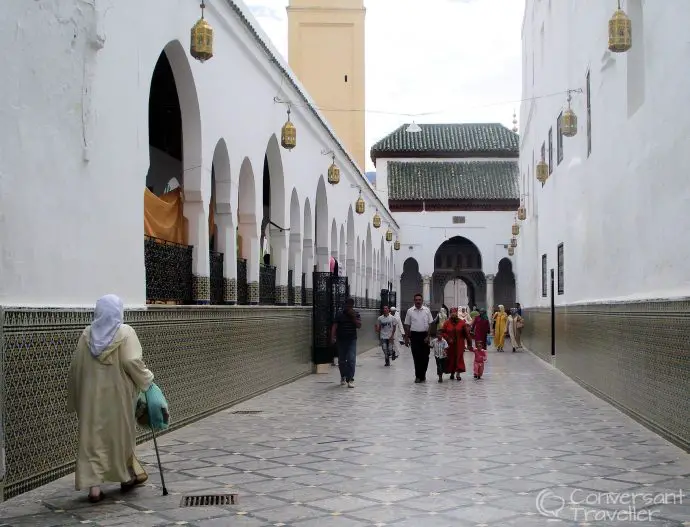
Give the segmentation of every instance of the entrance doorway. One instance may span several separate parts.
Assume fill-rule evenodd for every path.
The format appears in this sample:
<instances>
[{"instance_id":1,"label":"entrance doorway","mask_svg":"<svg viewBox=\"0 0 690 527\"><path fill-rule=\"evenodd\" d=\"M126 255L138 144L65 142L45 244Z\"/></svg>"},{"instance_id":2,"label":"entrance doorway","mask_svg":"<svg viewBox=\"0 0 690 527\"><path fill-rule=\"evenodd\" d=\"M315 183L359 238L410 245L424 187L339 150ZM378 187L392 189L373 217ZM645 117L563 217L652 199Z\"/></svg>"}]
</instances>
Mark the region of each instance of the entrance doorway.
<instances>
[{"instance_id":1,"label":"entrance doorway","mask_svg":"<svg viewBox=\"0 0 690 527\"><path fill-rule=\"evenodd\" d=\"M444 299L443 303L450 308L460 306L466 306L470 304L469 292L467 284L461 278L455 278L455 279L448 281L444 288Z\"/></svg>"}]
</instances>

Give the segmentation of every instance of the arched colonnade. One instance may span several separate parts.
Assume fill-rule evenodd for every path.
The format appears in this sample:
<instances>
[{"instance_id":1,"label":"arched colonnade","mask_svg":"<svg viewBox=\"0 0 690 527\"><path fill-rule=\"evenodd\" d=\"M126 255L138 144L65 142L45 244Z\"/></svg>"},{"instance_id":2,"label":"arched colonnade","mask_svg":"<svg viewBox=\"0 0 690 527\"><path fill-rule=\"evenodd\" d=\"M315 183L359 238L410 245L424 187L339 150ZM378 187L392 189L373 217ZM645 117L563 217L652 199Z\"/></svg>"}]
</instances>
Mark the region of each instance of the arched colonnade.
<instances>
[{"instance_id":1,"label":"arched colonnade","mask_svg":"<svg viewBox=\"0 0 690 527\"><path fill-rule=\"evenodd\" d=\"M285 152L276 133L267 138L262 163L257 167L255 156L243 158L236 178L232 174L228 145L222 136L216 140L209 174L201 149L201 116L195 83L185 50L179 42L173 41L164 48L154 69L149 100L149 143L150 165L146 180L148 191L159 199L161 207L172 202L175 189L179 186L179 234L174 240L162 240L150 235L146 242L147 302L154 303L311 305L312 271L330 271L333 258L349 280L351 296L356 297L361 305L379 297L379 291L388 287L394 276L392 244L384 241L385 228L373 229L370 220L365 223L353 213L353 203L344 212L342 203L330 203L324 175L315 174L312 194L303 195L285 174L283 164ZM171 282L151 295L151 284Z\"/></svg>"}]
</instances>

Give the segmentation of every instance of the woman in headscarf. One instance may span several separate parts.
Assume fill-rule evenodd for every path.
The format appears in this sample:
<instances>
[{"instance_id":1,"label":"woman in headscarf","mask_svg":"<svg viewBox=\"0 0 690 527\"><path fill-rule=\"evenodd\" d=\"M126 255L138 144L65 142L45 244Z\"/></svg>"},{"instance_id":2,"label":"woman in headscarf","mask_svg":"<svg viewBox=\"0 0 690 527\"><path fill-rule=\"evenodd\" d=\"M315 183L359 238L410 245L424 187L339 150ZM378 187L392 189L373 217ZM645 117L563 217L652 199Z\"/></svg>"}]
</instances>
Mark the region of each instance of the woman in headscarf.
<instances>
[{"instance_id":1,"label":"woman in headscarf","mask_svg":"<svg viewBox=\"0 0 690 527\"><path fill-rule=\"evenodd\" d=\"M437 326L437 331L440 331L443 327L448 318L447 312L445 308L441 307L438 314L436 318Z\"/></svg>"},{"instance_id":2,"label":"woman in headscarf","mask_svg":"<svg viewBox=\"0 0 690 527\"><path fill-rule=\"evenodd\" d=\"M142 348L134 329L123 323L124 308L122 300L114 295L107 295L97 300L92 324L85 328L80 337L70 366L68 392L68 410L77 413L79 442L75 476L75 485L77 490L89 488L88 500L94 503L104 498L100 486L103 482L120 482L122 491L126 492L145 482L149 477L134 455L135 443L135 403L140 391L148 391L153 381L153 375L142 360Z\"/></svg>"},{"instance_id":3,"label":"woman in headscarf","mask_svg":"<svg viewBox=\"0 0 690 527\"><path fill-rule=\"evenodd\" d=\"M503 305L498 305L498 311L494 313L493 317L494 321L494 340L497 351L502 352L504 351L503 346L504 348L505 337L507 330L507 318L508 318Z\"/></svg>"},{"instance_id":4,"label":"woman in headscarf","mask_svg":"<svg viewBox=\"0 0 690 527\"><path fill-rule=\"evenodd\" d=\"M458 314L458 308L451 308L450 317L445 323L442 329L442 332L449 346L447 350L446 373L450 373L450 378L453 379L461 380L460 374L466 371L464 360L464 352L466 347L466 343L469 339L469 332L465 321L460 318Z\"/></svg>"},{"instance_id":5,"label":"woman in headscarf","mask_svg":"<svg viewBox=\"0 0 690 527\"><path fill-rule=\"evenodd\" d=\"M520 330L523 324L522 319L515 307L510 310L510 315L508 318L508 331L510 338L512 347L512 351L515 353L518 349L522 348L520 337Z\"/></svg>"}]
</instances>

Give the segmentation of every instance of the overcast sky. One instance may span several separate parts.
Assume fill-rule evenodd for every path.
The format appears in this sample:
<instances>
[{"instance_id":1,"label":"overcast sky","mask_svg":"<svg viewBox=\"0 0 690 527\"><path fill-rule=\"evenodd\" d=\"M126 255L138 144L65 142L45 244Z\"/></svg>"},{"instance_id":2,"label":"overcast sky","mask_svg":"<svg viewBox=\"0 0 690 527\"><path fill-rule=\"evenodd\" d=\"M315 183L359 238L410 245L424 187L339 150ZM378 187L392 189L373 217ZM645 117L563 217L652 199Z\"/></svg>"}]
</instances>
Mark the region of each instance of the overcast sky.
<instances>
[{"instance_id":1,"label":"overcast sky","mask_svg":"<svg viewBox=\"0 0 690 527\"><path fill-rule=\"evenodd\" d=\"M511 128L513 111L519 112L519 100L521 96L521 26L525 0L366 0L366 140L367 148L402 124L413 119L419 123L446 122L500 122ZM287 58L287 0L244 0L281 53ZM397 114L432 114L423 116L388 115L376 112L391 112ZM373 166L367 154L367 170L372 170Z\"/></svg>"}]
</instances>

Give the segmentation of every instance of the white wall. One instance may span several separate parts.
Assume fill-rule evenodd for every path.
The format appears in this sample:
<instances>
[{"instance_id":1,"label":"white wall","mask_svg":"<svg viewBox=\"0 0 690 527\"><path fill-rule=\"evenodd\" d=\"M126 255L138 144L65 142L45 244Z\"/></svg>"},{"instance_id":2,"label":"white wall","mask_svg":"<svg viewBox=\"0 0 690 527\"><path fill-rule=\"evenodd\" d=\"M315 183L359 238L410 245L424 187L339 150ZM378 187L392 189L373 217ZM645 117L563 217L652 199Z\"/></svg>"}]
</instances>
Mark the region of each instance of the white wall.
<instances>
[{"instance_id":1,"label":"white wall","mask_svg":"<svg viewBox=\"0 0 690 527\"><path fill-rule=\"evenodd\" d=\"M455 236L461 236L473 242L481 253L484 274L496 274L498 270L498 262L504 258L510 258L515 268L514 258L509 257L504 246L510 242L510 229L514 216L514 212L484 212L442 211L444 212L429 212L425 214L414 212L395 212L394 216L400 226L401 234L401 249L395 254L396 268L400 274L406 259L411 257L417 259L420 275L431 275L434 271L434 257L437 250L443 242ZM467 222L463 225L453 225L452 220L453 216L465 216Z\"/></svg>"},{"instance_id":2,"label":"white wall","mask_svg":"<svg viewBox=\"0 0 690 527\"><path fill-rule=\"evenodd\" d=\"M178 41L186 51L191 27L199 17L198 3L184 0L124 0L92 4L67 0L45 3L6 0L0 18L0 43L7 52L0 57L0 69L11 82L0 83L0 114L4 126L0 138L0 244L3 253L0 271L0 305L61 306L93 305L96 298L108 292L117 292L129 306L145 304L145 280L143 250L143 191L149 166L148 101L151 77L159 55L169 42ZM283 226L289 221L290 197L295 187L302 211L308 197L313 221L317 183L332 161L320 151L334 149L341 172L341 184L327 189L329 211L328 226L334 217L339 226L346 222L348 209L359 193L352 183L364 188L370 209L362 216L355 215L355 235L364 239L375 201L374 192L307 108L258 45L225 0L207 0L206 18L215 30L215 57L202 65L185 53L183 68L173 63L180 99L198 100L201 128L200 137L183 139L200 143L199 153L185 157L185 198L202 200L207 214L211 191L211 169L215 147L222 138L228 145L231 181L220 189L231 204L236 223L239 168L247 158L253 167L257 207L260 211L263 158L271 136L278 134L286 118L286 106L273 103L274 96L300 103L291 116L298 130L298 147L290 153L280 149L285 179L285 218L271 218ZM193 84L181 86L178 73L191 66ZM372 247L377 248L386 229L372 232ZM384 221L391 219L384 206L378 205Z\"/></svg>"},{"instance_id":3,"label":"white wall","mask_svg":"<svg viewBox=\"0 0 690 527\"><path fill-rule=\"evenodd\" d=\"M526 182L528 217L519 240L518 297L525 306L546 305L550 300L541 297L541 254L548 254L548 267L556 269L557 244L564 243L565 294L556 297L557 304L690 296L690 245L684 242L683 230L690 221L690 186L686 172L690 162L690 114L686 111L690 77L681 66L687 62L688 37L685 28L690 17L690 3L683 0L650 1L628 0L622 5L633 19L633 49L626 54L612 54L607 51L607 25L616 3L591 0L545 1L527 0L523 38L523 99L579 88L585 89L586 71L591 70L592 153L587 157L585 93L574 95L573 108L579 117L578 136L564 139L564 160L556 167L556 119L566 102L566 96L546 97L523 103L521 110L521 171ZM534 160L538 161L542 142L546 140L549 127L554 127L554 171L543 189L534 176Z\"/></svg>"}]
</instances>

